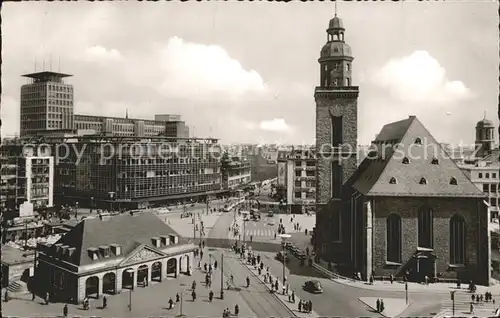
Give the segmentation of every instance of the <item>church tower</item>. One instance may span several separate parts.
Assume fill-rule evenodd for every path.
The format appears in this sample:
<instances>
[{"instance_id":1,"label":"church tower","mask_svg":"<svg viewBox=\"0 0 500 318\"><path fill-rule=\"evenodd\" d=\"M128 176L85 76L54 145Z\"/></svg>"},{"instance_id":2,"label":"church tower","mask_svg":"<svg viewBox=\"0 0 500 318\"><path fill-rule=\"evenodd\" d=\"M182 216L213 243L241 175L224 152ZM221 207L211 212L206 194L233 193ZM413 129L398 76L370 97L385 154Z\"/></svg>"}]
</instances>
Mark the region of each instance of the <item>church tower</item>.
<instances>
[{"instance_id":1,"label":"church tower","mask_svg":"<svg viewBox=\"0 0 500 318\"><path fill-rule=\"evenodd\" d=\"M476 153L476 157L481 158L489 154L493 150L494 144L494 132L495 128L494 124L490 120L486 119L486 113L484 119L476 123L476 136L475 141Z\"/></svg>"},{"instance_id":2,"label":"church tower","mask_svg":"<svg viewBox=\"0 0 500 318\"><path fill-rule=\"evenodd\" d=\"M330 20L327 31L327 40L321 51L319 60L320 68L320 85L315 88L316 114L316 145L317 153L316 202L318 211L332 199L340 200L342 193L341 189L343 185L355 171L357 164L357 102L359 91L358 86L353 86L352 69L353 58L351 49L345 41L345 31L342 20L335 14L334 18Z\"/></svg>"}]
</instances>

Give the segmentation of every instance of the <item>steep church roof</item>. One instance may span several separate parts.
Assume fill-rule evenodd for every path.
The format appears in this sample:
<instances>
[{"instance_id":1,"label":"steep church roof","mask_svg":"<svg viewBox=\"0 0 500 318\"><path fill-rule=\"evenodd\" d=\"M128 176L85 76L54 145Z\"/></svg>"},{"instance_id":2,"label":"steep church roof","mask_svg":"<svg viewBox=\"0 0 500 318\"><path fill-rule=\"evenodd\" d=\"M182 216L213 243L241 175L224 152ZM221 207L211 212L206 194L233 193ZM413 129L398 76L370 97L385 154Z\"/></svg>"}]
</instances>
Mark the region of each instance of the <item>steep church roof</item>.
<instances>
[{"instance_id":1,"label":"steep church roof","mask_svg":"<svg viewBox=\"0 0 500 318\"><path fill-rule=\"evenodd\" d=\"M485 194L480 191L450 157L443 148L415 116L411 116L407 119L385 125L372 144L373 150L362 162L348 184L361 193L370 196L408 196L431 197L485 197Z\"/></svg>"}]
</instances>

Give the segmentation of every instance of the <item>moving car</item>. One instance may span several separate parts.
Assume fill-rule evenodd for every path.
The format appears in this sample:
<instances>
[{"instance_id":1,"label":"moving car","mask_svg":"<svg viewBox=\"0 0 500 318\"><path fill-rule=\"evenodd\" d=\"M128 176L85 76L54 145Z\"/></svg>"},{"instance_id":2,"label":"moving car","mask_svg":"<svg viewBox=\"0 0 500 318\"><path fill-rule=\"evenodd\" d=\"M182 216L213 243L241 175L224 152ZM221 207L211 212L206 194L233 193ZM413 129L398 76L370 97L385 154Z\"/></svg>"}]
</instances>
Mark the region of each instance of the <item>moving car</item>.
<instances>
[{"instance_id":1,"label":"moving car","mask_svg":"<svg viewBox=\"0 0 500 318\"><path fill-rule=\"evenodd\" d=\"M273 226L275 226L275 222L272 220L268 222L268 225Z\"/></svg>"},{"instance_id":2,"label":"moving car","mask_svg":"<svg viewBox=\"0 0 500 318\"><path fill-rule=\"evenodd\" d=\"M316 294L323 293L323 290L321 285L319 281L315 280L310 280L312 281L306 281L304 285L304 290L308 291L308 292Z\"/></svg>"}]
</instances>

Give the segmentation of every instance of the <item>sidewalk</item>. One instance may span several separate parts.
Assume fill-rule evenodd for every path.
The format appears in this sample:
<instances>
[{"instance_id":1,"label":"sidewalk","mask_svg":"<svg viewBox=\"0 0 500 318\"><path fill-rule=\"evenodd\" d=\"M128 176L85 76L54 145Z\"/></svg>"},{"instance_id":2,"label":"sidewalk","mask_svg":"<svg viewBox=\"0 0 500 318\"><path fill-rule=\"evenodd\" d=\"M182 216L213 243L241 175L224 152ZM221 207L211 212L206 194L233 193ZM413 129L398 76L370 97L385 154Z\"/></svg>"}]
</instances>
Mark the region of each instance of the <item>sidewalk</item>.
<instances>
[{"instance_id":1,"label":"sidewalk","mask_svg":"<svg viewBox=\"0 0 500 318\"><path fill-rule=\"evenodd\" d=\"M387 298L379 297L381 298L373 297L360 297L359 300L366 305L371 308L373 312L377 312L376 309L376 303L378 299L383 300L385 309L381 314L385 317L397 317L408 308L409 304L406 304L406 299L394 298Z\"/></svg>"},{"instance_id":2,"label":"sidewalk","mask_svg":"<svg viewBox=\"0 0 500 318\"><path fill-rule=\"evenodd\" d=\"M298 312L298 304L300 299L296 293L295 296L295 303L290 302L287 295L283 295L281 292L282 285L280 282L279 287L279 292L274 292L273 295L279 299L290 311L294 313L295 316L300 317L306 317L313 318L320 317L314 310L310 313ZM271 291L271 287L269 283L268 284L264 283L264 275L265 269L262 275L258 275L258 269L251 265L246 263L244 260L240 260L259 280L269 291ZM279 277L272 275L274 280L279 279ZM313 306L314 309L314 303Z\"/></svg>"},{"instance_id":3,"label":"sidewalk","mask_svg":"<svg viewBox=\"0 0 500 318\"><path fill-rule=\"evenodd\" d=\"M161 220L170 226L180 235L184 237L192 238L194 233L193 218L191 217L181 218L181 214L171 214L167 213L159 216ZM198 238L200 234L200 221L203 221L205 230L205 237L209 235L209 233L212 229L219 218L223 213L221 212L211 213L207 215L206 212L202 213L194 213L195 217L195 220L198 225L199 230L195 233Z\"/></svg>"}]
</instances>

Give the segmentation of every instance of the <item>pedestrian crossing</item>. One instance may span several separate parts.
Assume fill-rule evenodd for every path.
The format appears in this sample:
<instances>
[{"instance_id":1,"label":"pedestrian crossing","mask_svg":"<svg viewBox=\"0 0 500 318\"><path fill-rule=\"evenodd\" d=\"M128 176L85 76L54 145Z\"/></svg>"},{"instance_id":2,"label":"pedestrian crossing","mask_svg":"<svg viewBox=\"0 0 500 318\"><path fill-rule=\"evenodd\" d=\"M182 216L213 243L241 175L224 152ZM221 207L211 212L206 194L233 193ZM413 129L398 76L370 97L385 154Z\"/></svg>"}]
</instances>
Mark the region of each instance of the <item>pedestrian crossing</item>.
<instances>
[{"instance_id":1,"label":"pedestrian crossing","mask_svg":"<svg viewBox=\"0 0 500 318\"><path fill-rule=\"evenodd\" d=\"M458 314L464 313L469 313L471 309L471 294L455 293L455 313ZM486 302L473 302L473 306L474 312L478 313L479 312L484 313L493 314L499 306L498 302L495 303L491 302ZM444 310L451 312L453 308L453 302L450 296L443 299L441 303L443 311Z\"/></svg>"},{"instance_id":2,"label":"pedestrian crossing","mask_svg":"<svg viewBox=\"0 0 500 318\"><path fill-rule=\"evenodd\" d=\"M268 229L259 228L257 229L250 229L245 231L245 236L248 241L252 235L253 238L262 237L274 237L275 231L275 230L270 228ZM232 239L236 238L232 232L228 234L228 238ZM240 234L241 238L242 240L243 238L243 234Z\"/></svg>"}]
</instances>

